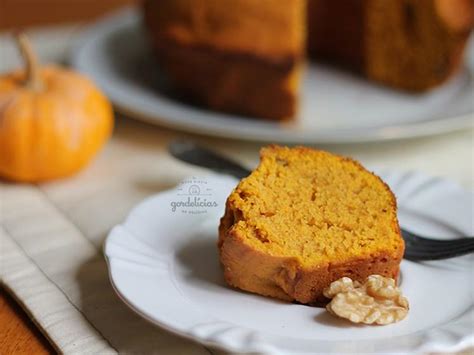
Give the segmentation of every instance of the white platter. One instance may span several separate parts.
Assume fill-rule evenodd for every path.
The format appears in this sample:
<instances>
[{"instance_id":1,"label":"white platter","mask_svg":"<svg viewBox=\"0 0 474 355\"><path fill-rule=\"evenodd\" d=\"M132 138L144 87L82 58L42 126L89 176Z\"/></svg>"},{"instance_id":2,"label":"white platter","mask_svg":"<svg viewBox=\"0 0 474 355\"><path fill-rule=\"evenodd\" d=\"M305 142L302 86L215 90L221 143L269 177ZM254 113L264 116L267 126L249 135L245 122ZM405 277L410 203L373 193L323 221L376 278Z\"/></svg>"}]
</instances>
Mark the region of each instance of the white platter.
<instances>
[{"instance_id":1,"label":"white platter","mask_svg":"<svg viewBox=\"0 0 474 355\"><path fill-rule=\"evenodd\" d=\"M139 14L132 10L127 10L98 23L83 33L73 52L72 63L74 67L93 78L111 99L118 110L130 116L155 124L190 132L237 139L287 143L342 143L389 140L437 134L472 126L474 121L474 40L469 47L467 65L459 74L443 87L423 95L411 95L378 86L345 72L314 64L308 66L302 87L302 97L299 115L295 122L286 124L271 123L207 110L178 101L165 94L166 88L161 85L161 76L145 38Z\"/></svg>"},{"instance_id":2,"label":"white platter","mask_svg":"<svg viewBox=\"0 0 474 355\"><path fill-rule=\"evenodd\" d=\"M135 311L152 322L175 333L202 343L232 351L277 354L343 353L347 352L368 353L374 352L417 353L456 351L474 345L474 300L473 255L443 261L416 263L404 260L401 265L401 288L410 301L410 313L404 321L388 326L366 326L354 325L332 317L324 309L282 302L235 290L226 286L219 263L216 245L218 220L223 213L225 199L237 182L232 177L214 176L187 179L176 188L150 197L135 207L124 223L115 227L107 238L105 252L112 284L122 300ZM474 196L453 183L415 173L386 173L381 175L394 191L399 201L399 215L402 226L427 236L450 238L462 235L473 235ZM179 203L196 196L210 203L209 207L178 207Z\"/></svg>"}]
</instances>

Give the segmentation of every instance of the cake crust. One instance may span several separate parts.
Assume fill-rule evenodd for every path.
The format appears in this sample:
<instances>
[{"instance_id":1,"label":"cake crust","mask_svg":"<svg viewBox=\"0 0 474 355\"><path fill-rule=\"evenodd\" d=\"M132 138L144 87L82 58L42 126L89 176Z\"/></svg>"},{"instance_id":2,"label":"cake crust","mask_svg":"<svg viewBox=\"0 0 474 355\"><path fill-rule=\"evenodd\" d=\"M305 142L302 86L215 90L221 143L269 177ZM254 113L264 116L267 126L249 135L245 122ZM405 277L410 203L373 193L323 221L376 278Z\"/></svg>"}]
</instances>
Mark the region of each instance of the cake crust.
<instances>
[{"instance_id":1,"label":"cake crust","mask_svg":"<svg viewBox=\"0 0 474 355\"><path fill-rule=\"evenodd\" d=\"M424 92L445 82L462 68L464 50L474 24L474 0L347 0L343 1L323 0L225 0L144 0L144 20L150 40L162 69L175 93L189 101L214 110L270 120L281 121L293 119L297 115L300 79L307 52L312 59L343 66L376 83L411 92Z\"/></svg>"},{"instance_id":2,"label":"cake crust","mask_svg":"<svg viewBox=\"0 0 474 355\"><path fill-rule=\"evenodd\" d=\"M362 281L371 274L378 274L397 279L399 271L399 266L404 250L404 245L396 217L391 222L390 228L398 237L397 241L398 247L395 251L388 248L369 255L357 256L344 260L335 259L328 262L309 265L302 263L298 257L267 252L254 247L248 243L242 229L237 227L240 221L246 220L240 208L237 207L231 195L226 204L226 210L219 227L219 237L218 246L225 279L229 285L247 291L288 301L295 301L306 304L318 304L325 301L322 291L332 282L344 276L348 276L352 279ZM389 193L391 197L390 207L396 211L396 202L394 197L387 186L378 178L380 182ZM311 149L298 147L295 154L306 154ZM273 154L272 150L281 148L276 147L266 148L263 154ZM369 173L357 163L352 161L363 173ZM233 193L238 193L239 185ZM253 179L251 174L247 179Z\"/></svg>"},{"instance_id":3,"label":"cake crust","mask_svg":"<svg viewBox=\"0 0 474 355\"><path fill-rule=\"evenodd\" d=\"M190 47L171 41L162 40L155 40L156 57L164 70L175 94L199 105L218 111L241 114L266 120L287 121L295 117L298 105L298 84L300 79L301 65L295 58L265 59L252 55L242 53L230 55L210 47Z\"/></svg>"},{"instance_id":4,"label":"cake crust","mask_svg":"<svg viewBox=\"0 0 474 355\"><path fill-rule=\"evenodd\" d=\"M423 92L439 85L447 80L458 71L462 64L464 49L474 24L474 0L349 0L342 2L326 0L308 0L308 51L314 59L339 64L355 71L373 81L402 90L417 92Z\"/></svg>"},{"instance_id":5,"label":"cake crust","mask_svg":"<svg viewBox=\"0 0 474 355\"><path fill-rule=\"evenodd\" d=\"M188 100L214 110L233 113L270 120L281 121L293 119L297 112L300 74L304 59L305 39L304 0L293 0L283 3L277 0L229 0L224 3L217 0L146 0L144 4L144 20L157 58L171 86L176 93Z\"/></svg>"},{"instance_id":6,"label":"cake crust","mask_svg":"<svg viewBox=\"0 0 474 355\"><path fill-rule=\"evenodd\" d=\"M395 1L364 0L366 5L364 45L364 73L370 79L400 89L416 92L423 92L435 87L446 81L460 70L463 60L463 53L472 28L474 24L474 16L467 18L459 15L459 10L474 14L474 0L415 0ZM451 20L453 11L455 15L456 20Z\"/></svg>"}]
</instances>

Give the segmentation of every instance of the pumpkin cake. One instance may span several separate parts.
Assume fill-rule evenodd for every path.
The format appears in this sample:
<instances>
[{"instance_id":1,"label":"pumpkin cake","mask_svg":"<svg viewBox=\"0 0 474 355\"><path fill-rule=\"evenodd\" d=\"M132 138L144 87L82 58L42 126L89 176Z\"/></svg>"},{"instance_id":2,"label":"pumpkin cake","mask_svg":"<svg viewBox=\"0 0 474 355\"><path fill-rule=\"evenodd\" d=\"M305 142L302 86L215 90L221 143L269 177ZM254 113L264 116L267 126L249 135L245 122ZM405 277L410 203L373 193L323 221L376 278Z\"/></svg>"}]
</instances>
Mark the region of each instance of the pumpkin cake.
<instances>
[{"instance_id":1,"label":"pumpkin cake","mask_svg":"<svg viewBox=\"0 0 474 355\"><path fill-rule=\"evenodd\" d=\"M144 4L144 18L158 59L178 94L192 99L212 109L271 119L285 120L295 116L297 105L299 80L305 49L305 0L282 1L276 0L227 0L223 2L219 0L147 0Z\"/></svg>"},{"instance_id":2,"label":"pumpkin cake","mask_svg":"<svg viewBox=\"0 0 474 355\"><path fill-rule=\"evenodd\" d=\"M324 300L323 291L332 282L345 276L358 281L364 281L369 275L376 274L397 279L404 250L404 245L397 219L396 200L389 188L380 178L364 169L360 164L352 160L325 152L302 147L291 148L272 146L262 149L260 165L248 177L243 179L228 197L225 213L220 222L218 247L226 281L230 285L247 291L285 300L312 304Z\"/></svg>"},{"instance_id":3,"label":"pumpkin cake","mask_svg":"<svg viewBox=\"0 0 474 355\"><path fill-rule=\"evenodd\" d=\"M312 59L322 60L349 68L369 79L395 88L418 92L423 92L446 81L461 67L464 48L474 23L474 0L291 0L287 1L275 0L144 0L144 21L161 67L178 95L187 97L211 109L274 120L285 120L295 117L298 105L298 90L303 64L307 55Z\"/></svg>"}]
</instances>

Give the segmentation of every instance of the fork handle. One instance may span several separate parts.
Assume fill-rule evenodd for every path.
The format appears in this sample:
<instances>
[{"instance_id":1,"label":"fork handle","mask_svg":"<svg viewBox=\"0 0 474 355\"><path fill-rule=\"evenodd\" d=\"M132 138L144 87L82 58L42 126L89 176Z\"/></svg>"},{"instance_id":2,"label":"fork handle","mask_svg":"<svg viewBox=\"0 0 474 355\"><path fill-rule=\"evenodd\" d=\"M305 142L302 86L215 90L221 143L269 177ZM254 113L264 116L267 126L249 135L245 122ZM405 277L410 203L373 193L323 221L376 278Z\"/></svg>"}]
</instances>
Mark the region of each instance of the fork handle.
<instances>
[{"instance_id":1,"label":"fork handle","mask_svg":"<svg viewBox=\"0 0 474 355\"><path fill-rule=\"evenodd\" d=\"M172 156L183 161L200 167L204 167L216 172L230 175L240 179L247 177L250 173L250 171L239 164L227 158L215 153L192 142L173 141L169 146L168 149Z\"/></svg>"}]
</instances>

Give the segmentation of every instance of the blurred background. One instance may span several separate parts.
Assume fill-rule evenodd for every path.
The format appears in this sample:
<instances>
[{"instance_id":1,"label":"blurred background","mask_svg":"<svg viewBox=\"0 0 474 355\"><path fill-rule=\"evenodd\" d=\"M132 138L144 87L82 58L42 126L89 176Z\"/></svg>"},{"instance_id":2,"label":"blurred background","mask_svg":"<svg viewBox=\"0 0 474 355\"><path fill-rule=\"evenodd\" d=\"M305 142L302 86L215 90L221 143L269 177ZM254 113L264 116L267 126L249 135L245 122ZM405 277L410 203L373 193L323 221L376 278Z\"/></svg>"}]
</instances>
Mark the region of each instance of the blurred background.
<instances>
[{"instance_id":1,"label":"blurred background","mask_svg":"<svg viewBox=\"0 0 474 355\"><path fill-rule=\"evenodd\" d=\"M169 100L166 95L148 111L164 107L175 115L164 124L149 124L132 118L144 119L132 109L116 105L113 113L114 129L110 139L97 156L77 174L64 178L26 184L0 178L0 235L8 229L5 234L2 282L0 301L0 335L0 353L32 353L37 354L73 351L84 341L106 338L116 349L131 353L142 352L169 344L181 344L184 340L170 340L126 308L117 298L109 283L107 270L102 253L102 246L111 228L125 218L133 206L146 197L174 186L184 177L205 171L176 162L167 152L167 144L176 139L189 139L210 147L250 167L257 165L259 149L273 140L289 142L288 133L305 139L291 143L307 144L336 153L354 157L371 169L384 170L414 171L449 179L469 190L474 188L474 133L472 127L474 98L472 73L467 69L444 88L425 96L411 95L371 84L325 66L317 67L316 71L310 71L304 83L306 90L316 77L336 84L314 89L324 100L312 105L310 95L304 95L305 118L294 125L253 121L244 118L233 121L197 106L181 105L178 99ZM42 63L54 62L71 66L71 50L90 25L126 6L138 7L142 2L135 0L0 0L0 75L24 65L13 40L12 30L25 29ZM102 72L112 73L99 66L93 79L112 101L110 81L104 86ZM117 328L123 324L133 324L136 337L125 335ZM134 109L146 107L153 97L146 91L145 100L137 99ZM123 58L136 59L142 52L133 53L119 43L116 47L123 48ZM137 84L135 92L128 87L118 95L127 99L128 94L143 93L143 87ZM329 130L325 141L311 140L311 134L324 138L321 128ZM434 123L426 126L410 126L411 121L429 122L435 116ZM376 131L377 141L362 138L367 131ZM350 141L355 135L345 124L357 127L358 142ZM134 76L123 75L133 87ZM459 119L445 120L445 112ZM179 105L175 111L162 103ZM129 67L118 65L115 74ZM258 133L262 139L246 139ZM343 113L343 121L332 113ZM113 58L121 55L106 51ZM64 335L64 329L75 329L69 333ZM341 96L337 93L341 88L346 90ZM368 103L371 99L376 105L376 109ZM39 239L42 248L35 248ZM393 139L401 135L408 139ZM314 114L319 119L311 122Z\"/></svg>"},{"instance_id":2,"label":"blurred background","mask_svg":"<svg viewBox=\"0 0 474 355\"><path fill-rule=\"evenodd\" d=\"M57 0L0 0L0 29L4 30L21 27L30 27L57 24L63 24L69 22L79 22L90 21L96 18L122 6L137 3L137 0L107 0L103 1L85 0L69 0L65 1Z\"/></svg>"}]
</instances>

